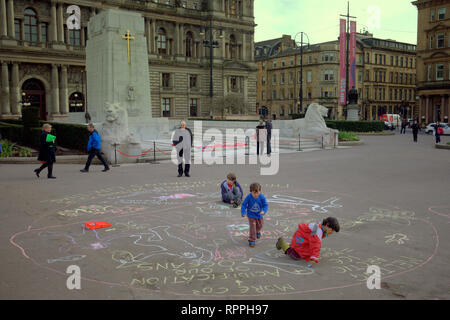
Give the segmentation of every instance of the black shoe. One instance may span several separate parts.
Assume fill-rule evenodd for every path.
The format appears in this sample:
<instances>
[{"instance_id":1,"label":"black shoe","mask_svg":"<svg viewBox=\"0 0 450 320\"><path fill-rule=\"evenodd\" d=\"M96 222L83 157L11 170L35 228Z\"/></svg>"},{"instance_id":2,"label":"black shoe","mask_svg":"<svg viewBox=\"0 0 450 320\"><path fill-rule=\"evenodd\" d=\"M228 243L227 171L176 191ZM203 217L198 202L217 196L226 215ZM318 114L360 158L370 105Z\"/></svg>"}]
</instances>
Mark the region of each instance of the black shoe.
<instances>
[{"instance_id":1,"label":"black shoe","mask_svg":"<svg viewBox=\"0 0 450 320\"><path fill-rule=\"evenodd\" d=\"M54 176L48 176L48 179L56 179L56 177Z\"/></svg>"},{"instance_id":2,"label":"black shoe","mask_svg":"<svg viewBox=\"0 0 450 320\"><path fill-rule=\"evenodd\" d=\"M189 173L190 169L190 164L186 164L185 167L185 175L186 177L190 177Z\"/></svg>"},{"instance_id":3,"label":"black shoe","mask_svg":"<svg viewBox=\"0 0 450 320\"><path fill-rule=\"evenodd\" d=\"M87 173L85 172L89 172L89 171L85 169L81 169L80 172Z\"/></svg>"},{"instance_id":4,"label":"black shoe","mask_svg":"<svg viewBox=\"0 0 450 320\"><path fill-rule=\"evenodd\" d=\"M39 178L40 177L39 174L40 173L39 169L35 169L34 171L37 177Z\"/></svg>"},{"instance_id":5,"label":"black shoe","mask_svg":"<svg viewBox=\"0 0 450 320\"><path fill-rule=\"evenodd\" d=\"M107 168L104 168L104 170L101 171L104 172L111 170L110 169L108 166Z\"/></svg>"},{"instance_id":6,"label":"black shoe","mask_svg":"<svg viewBox=\"0 0 450 320\"><path fill-rule=\"evenodd\" d=\"M176 177L182 177L183 173L183 168L182 164L179 164L178 167L178 176Z\"/></svg>"}]
</instances>

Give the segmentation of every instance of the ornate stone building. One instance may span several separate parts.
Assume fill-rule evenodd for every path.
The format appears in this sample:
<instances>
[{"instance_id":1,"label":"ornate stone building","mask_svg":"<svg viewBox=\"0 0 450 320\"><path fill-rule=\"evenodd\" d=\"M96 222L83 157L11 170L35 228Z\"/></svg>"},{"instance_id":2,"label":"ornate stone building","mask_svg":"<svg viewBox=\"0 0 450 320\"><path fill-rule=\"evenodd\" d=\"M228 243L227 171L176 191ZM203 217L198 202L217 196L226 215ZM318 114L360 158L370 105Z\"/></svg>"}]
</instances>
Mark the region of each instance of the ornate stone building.
<instances>
[{"instance_id":1,"label":"ornate stone building","mask_svg":"<svg viewBox=\"0 0 450 320\"><path fill-rule=\"evenodd\" d=\"M438 120L449 123L450 114L450 0L419 0L412 3L418 8L417 52L417 95L419 99L420 113L418 114L421 122L429 123Z\"/></svg>"},{"instance_id":2,"label":"ornate stone building","mask_svg":"<svg viewBox=\"0 0 450 320\"><path fill-rule=\"evenodd\" d=\"M289 35L281 38L255 43L255 58L258 64L257 83L257 103L260 114L270 114L272 118L289 118L289 114L299 112L300 69L303 69L303 111L311 102L317 102L329 108L329 118L342 120L346 118L346 108L338 104L339 72L339 40L304 46L302 64L300 57L300 50ZM378 119L380 115L387 113L399 113L404 111L406 116L411 117L414 109L415 71L415 53L415 46L394 41L378 39L367 33L357 33L356 52L356 88L359 94L360 118L365 120Z\"/></svg>"},{"instance_id":3,"label":"ornate stone building","mask_svg":"<svg viewBox=\"0 0 450 320\"><path fill-rule=\"evenodd\" d=\"M1 118L20 118L22 102L40 107L42 119L84 121L85 112L89 112L89 106L85 98L87 89L85 71L85 48L88 37L87 29L89 18L108 8L137 11L145 18L146 35L148 43L152 113L154 117L184 117L209 116L213 110L211 106L216 105L230 94L239 97L246 108L243 113L256 114L256 65L254 61L254 31L253 0L107 0L101 1L73 0L69 1L59 0L38 1L32 0L0 0L0 10ZM79 6L81 16L79 29L68 28L69 19L75 14L71 5ZM212 59L210 59L210 39L214 44Z\"/></svg>"}]
</instances>

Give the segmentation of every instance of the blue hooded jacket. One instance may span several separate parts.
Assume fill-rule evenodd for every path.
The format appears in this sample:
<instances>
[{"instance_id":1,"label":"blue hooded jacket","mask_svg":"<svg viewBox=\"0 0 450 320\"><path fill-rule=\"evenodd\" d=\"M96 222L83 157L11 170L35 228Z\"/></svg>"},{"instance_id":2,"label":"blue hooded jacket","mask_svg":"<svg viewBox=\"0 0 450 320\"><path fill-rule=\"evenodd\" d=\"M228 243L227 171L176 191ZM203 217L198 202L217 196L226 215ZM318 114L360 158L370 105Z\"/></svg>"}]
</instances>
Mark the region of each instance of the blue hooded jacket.
<instances>
[{"instance_id":1,"label":"blue hooded jacket","mask_svg":"<svg viewBox=\"0 0 450 320\"><path fill-rule=\"evenodd\" d=\"M241 214L242 216L247 215L247 217L253 218L260 219L264 216L259 212L263 211L266 214L268 210L268 205L267 201L265 197L262 193L256 198L253 197L252 193L251 193L247 195L245 199L241 205Z\"/></svg>"},{"instance_id":2,"label":"blue hooded jacket","mask_svg":"<svg viewBox=\"0 0 450 320\"><path fill-rule=\"evenodd\" d=\"M95 130L90 134L87 148L87 149L89 152L92 148L97 149L101 149L101 140L100 136L96 130Z\"/></svg>"}]
</instances>

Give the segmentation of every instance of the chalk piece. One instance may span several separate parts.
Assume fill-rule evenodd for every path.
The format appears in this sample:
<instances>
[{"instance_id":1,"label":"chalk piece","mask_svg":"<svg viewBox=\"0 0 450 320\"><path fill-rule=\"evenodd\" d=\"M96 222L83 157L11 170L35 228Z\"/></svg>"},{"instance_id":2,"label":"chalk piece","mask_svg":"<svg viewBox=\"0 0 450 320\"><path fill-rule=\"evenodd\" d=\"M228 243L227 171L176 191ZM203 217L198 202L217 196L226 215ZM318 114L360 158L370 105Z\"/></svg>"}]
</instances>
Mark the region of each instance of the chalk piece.
<instances>
[{"instance_id":1,"label":"chalk piece","mask_svg":"<svg viewBox=\"0 0 450 320\"><path fill-rule=\"evenodd\" d=\"M307 267L310 268L312 267L312 264L308 264Z\"/></svg>"}]
</instances>

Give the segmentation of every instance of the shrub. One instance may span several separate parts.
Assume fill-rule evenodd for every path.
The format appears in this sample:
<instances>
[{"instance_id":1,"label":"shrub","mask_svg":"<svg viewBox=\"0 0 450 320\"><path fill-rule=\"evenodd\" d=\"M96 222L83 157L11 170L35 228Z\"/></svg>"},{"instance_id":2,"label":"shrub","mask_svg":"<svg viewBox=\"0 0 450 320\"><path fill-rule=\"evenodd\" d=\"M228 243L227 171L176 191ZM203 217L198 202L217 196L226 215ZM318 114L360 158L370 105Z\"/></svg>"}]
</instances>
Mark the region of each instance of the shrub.
<instances>
[{"instance_id":1,"label":"shrub","mask_svg":"<svg viewBox=\"0 0 450 320\"><path fill-rule=\"evenodd\" d=\"M57 146L83 151L86 151L87 147L87 143L89 139L89 134L90 134L85 125L73 124L53 122L45 122L41 121L41 124L48 123L52 125L52 131L56 137L56 142Z\"/></svg>"},{"instance_id":2,"label":"shrub","mask_svg":"<svg viewBox=\"0 0 450 320\"><path fill-rule=\"evenodd\" d=\"M360 139L356 134L352 132L340 131L339 134L339 141L359 141Z\"/></svg>"},{"instance_id":3,"label":"shrub","mask_svg":"<svg viewBox=\"0 0 450 320\"><path fill-rule=\"evenodd\" d=\"M23 126L21 125L14 124L10 123L0 122L0 135L1 133L3 139L8 139L8 140L16 142L21 143L23 139Z\"/></svg>"},{"instance_id":4,"label":"shrub","mask_svg":"<svg viewBox=\"0 0 450 320\"><path fill-rule=\"evenodd\" d=\"M22 120L24 127L30 127L28 128L39 127L40 125L40 113L39 108L35 107L25 107L23 108L22 109Z\"/></svg>"},{"instance_id":5,"label":"shrub","mask_svg":"<svg viewBox=\"0 0 450 320\"><path fill-rule=\"evenodd\" d=\"M2 152L0 156L1 157L9 157L13 156L13 150L15 145L16 144L7 140L0 140L0 143L2 147Z\"/></svg>"},{"instance_id":6,"label":"shrub","mask_svg":"<svg viewBox=\"0 0 450 320\"><path fill-rule=\"evenodd\" d=\"M326 123L327 127L341 131L361 132L384 131L384 121L357 121L335 120L327 120Z\"/></svg>"}]
</instances>

